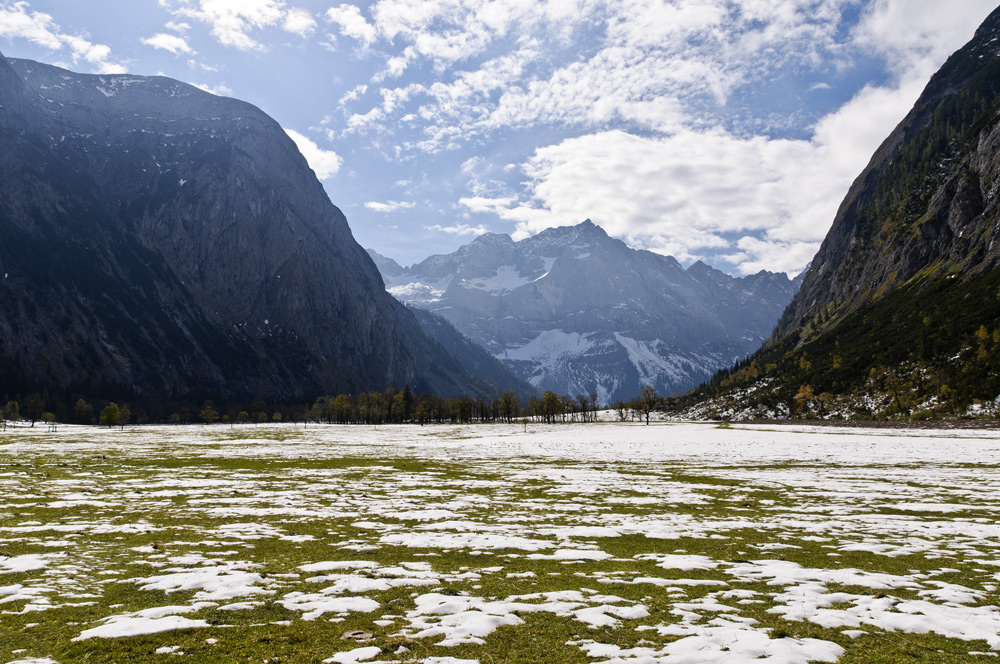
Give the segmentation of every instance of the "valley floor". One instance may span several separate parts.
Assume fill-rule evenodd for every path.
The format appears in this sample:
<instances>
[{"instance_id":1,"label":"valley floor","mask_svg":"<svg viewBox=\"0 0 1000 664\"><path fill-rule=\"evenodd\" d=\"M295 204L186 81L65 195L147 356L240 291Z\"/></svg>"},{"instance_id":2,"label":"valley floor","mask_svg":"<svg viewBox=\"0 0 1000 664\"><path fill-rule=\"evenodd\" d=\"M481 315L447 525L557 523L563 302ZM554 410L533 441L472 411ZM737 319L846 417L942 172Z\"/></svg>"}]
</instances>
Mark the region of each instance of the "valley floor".
<instances>
[{"instance_id":1,"label":"valley floor","mask_svg":"<svg viewBox=\"0 0 1000 664\"><path fill-rule=\"evenodd\" d=\"M10 429L0 436L0 662L411 662L459 664L506 662L669 664L766 661L784 664L812 662L991 661L1000 654L1000 431L979 429L949 431L675 423L598 423L554 426L246 426L145 427L122 431L75 427Z\"/></svg>"}]
</instances>

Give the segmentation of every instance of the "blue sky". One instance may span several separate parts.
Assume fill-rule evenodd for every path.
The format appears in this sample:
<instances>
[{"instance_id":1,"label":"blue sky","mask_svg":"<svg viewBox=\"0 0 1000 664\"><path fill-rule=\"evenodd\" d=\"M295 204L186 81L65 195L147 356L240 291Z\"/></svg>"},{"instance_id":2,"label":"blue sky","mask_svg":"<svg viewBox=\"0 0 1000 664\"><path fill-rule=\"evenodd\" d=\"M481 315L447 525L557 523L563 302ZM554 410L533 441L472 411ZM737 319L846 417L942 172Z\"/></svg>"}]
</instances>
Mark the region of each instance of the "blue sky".
<instances>
[{"instance_id":1,"label":"blue sky","mask_svg":"<svg viewBox=\"0 0 1000 664\"><path fill-rule=\"evenodd\" d=\"M675 256L686 265L699 259L735 275L766 269L795 274L812 258L850 184L947 56L966 42L996 4L978 0L358 0L0 0L0 48L6 56L30 58L89 73L162 74L253 103L277 119L298 144L362 244L406 264L453 250L483 232L506 232L519 239L551 227L591 220L631 245Z\"/></svg>"}]
</instances>

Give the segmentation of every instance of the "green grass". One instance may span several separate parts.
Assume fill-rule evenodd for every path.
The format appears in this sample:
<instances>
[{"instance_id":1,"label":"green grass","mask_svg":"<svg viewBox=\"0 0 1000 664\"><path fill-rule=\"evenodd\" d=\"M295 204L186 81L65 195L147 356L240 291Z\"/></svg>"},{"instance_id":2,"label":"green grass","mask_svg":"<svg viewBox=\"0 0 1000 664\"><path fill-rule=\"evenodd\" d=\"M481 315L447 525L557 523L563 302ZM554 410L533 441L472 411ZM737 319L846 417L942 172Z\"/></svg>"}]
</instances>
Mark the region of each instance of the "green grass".
<instances>
[{"instance_id":1,"label":"green grass","mask_svg":"<svg viewBox=\"0 0 1000 664\"><path fill-rule=\"evenodd\" d=\"M782 461L735 468L729 464L584 462L440 457L336 455L336 442L324 442L321 455L299 429L283 428L258 455L246 454L246 440L200 426L196 443L118 444L99 454L66 440L58 450L47 439L3 438L17 453L0 451L0 559L45 555L44 569L0 574L0 662L43 656L59 662L318 662L344 650L373 645L383 650L374 661L419 661L431 655L514 663L593 661L578 644L588 642L660 650L683 637L656 629L685 624L679 606L707 601L729 590L752 591L755 604L721 599L735 611L694 610L699 626L726 615L752 619L774 639L822 639L844 647L842 662L981 662L968 652L990 650L986 642L883 630L867 623L855 640L838 628L786 618L774 611L789 586L736 577L731 571L750 561L782 560L812 570L855 569L913 579L913 587L882 589L826 582L826 592L914 601L937 580L984 592L983 606L997 604L996 567L985 566L1000 542L953 535L936 537L922 550L895 556L841 549L845 544L870 539L896 545L912 544L911 524L940 525L995 515L996 499L988 490L1000 475L996 466L968 466L994 482L984 485L965 472L938 483L933 473L901 482L879 476L890 467L826 467ZM506 603L521 595L568 591L617 596L616 606L643 605L649 615L599 627L549 611L515 613L524 624L499 627L480 643L441 648L438 637L414 639L415 596L430 592ZM191 606L205 590L143 590L136 579L226 563L262 575L267 593L233 597L182 616L209 622L209 627L111 639L72 640L109 617L169 605ZM320 593L332 583L307 579L328 573L380 578L377 570L303 572L303 564L330 561L373 561L383 569L425 562L437 576L434 586L401 586L362 594L380 605L372 613L325 614L312 621L281 603L291 593ZM540 551L466 546L423 548L385 544L383 536L424 532L512 535L541 543ZM648 554L705 556L718 564L706 570L663 569ZM967 500L970 509L951 515L892 508L891 502L956 501ZM560 548L601 550L611 558L578 562L531 558ZM866 486L868 491L837 491L795 483L802 476L819 481L828 476ZM618 537L561 534L564 528L608 525L624 532ZM423 509L450 510L446 519L419 520L398 514ZM351 629L372 633L369 643L340 638ZM254 601L252 608L225 612L221 604ZM302 449L292 455L271 453L290 441ZM18 586L38 594L8 602ZM444 530L431 527L440 520L460 522ZM895 486L906 487L906 498L888 493ZM155 652L174 646L183 656ZM658 502L621 502L653 496ZM850 609L850 601L827 608ZM430 435L450 436L446 428ZM635 580L661 579L660 585Z\"/></svg>"}]
</instances>

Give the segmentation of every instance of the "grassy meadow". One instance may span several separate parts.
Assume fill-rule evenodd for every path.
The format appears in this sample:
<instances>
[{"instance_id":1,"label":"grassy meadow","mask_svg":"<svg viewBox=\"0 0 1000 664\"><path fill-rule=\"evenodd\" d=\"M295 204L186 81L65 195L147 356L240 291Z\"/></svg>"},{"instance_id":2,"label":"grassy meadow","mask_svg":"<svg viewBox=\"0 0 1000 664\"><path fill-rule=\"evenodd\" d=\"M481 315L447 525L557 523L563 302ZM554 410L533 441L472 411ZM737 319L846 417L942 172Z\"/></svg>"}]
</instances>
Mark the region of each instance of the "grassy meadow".
<instances>
[{"instance_id":1,"label":"grassy meadow","mask_svg":"<svg viewBox=\"0 0 1000 664\"><path fill-rule=\"evenodd\" d=\"M895 431L670 423L391 427L273 425L145 427L126 429L15 427L0 435L0 662L269 662L582 663L837 662L988 662L1000 655L1000 523L1000 431Z\"/></svg>"}]
</instances>

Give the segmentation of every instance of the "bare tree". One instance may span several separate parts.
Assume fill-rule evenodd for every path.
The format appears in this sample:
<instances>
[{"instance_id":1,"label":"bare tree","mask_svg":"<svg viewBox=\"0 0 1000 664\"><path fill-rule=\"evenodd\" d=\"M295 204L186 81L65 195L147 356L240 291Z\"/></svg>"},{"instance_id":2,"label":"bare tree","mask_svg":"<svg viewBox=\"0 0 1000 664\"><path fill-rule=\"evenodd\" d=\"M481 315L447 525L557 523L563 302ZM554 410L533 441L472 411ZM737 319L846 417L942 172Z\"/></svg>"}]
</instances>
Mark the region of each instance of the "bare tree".
<instances>
[{"instance_id":1,"label":"bare tree","mask_svg":"<svg viewBox=\"0 0 1000 664\"><path fill-rule=\"evenodd\" d=\"M658 406L660 400L656 389L651 386L642 386L641 390L641 394L638 400L638 404L639 411L645 419L646 425L649 425L651 412Z\"/></svg>"}]
</instances>

